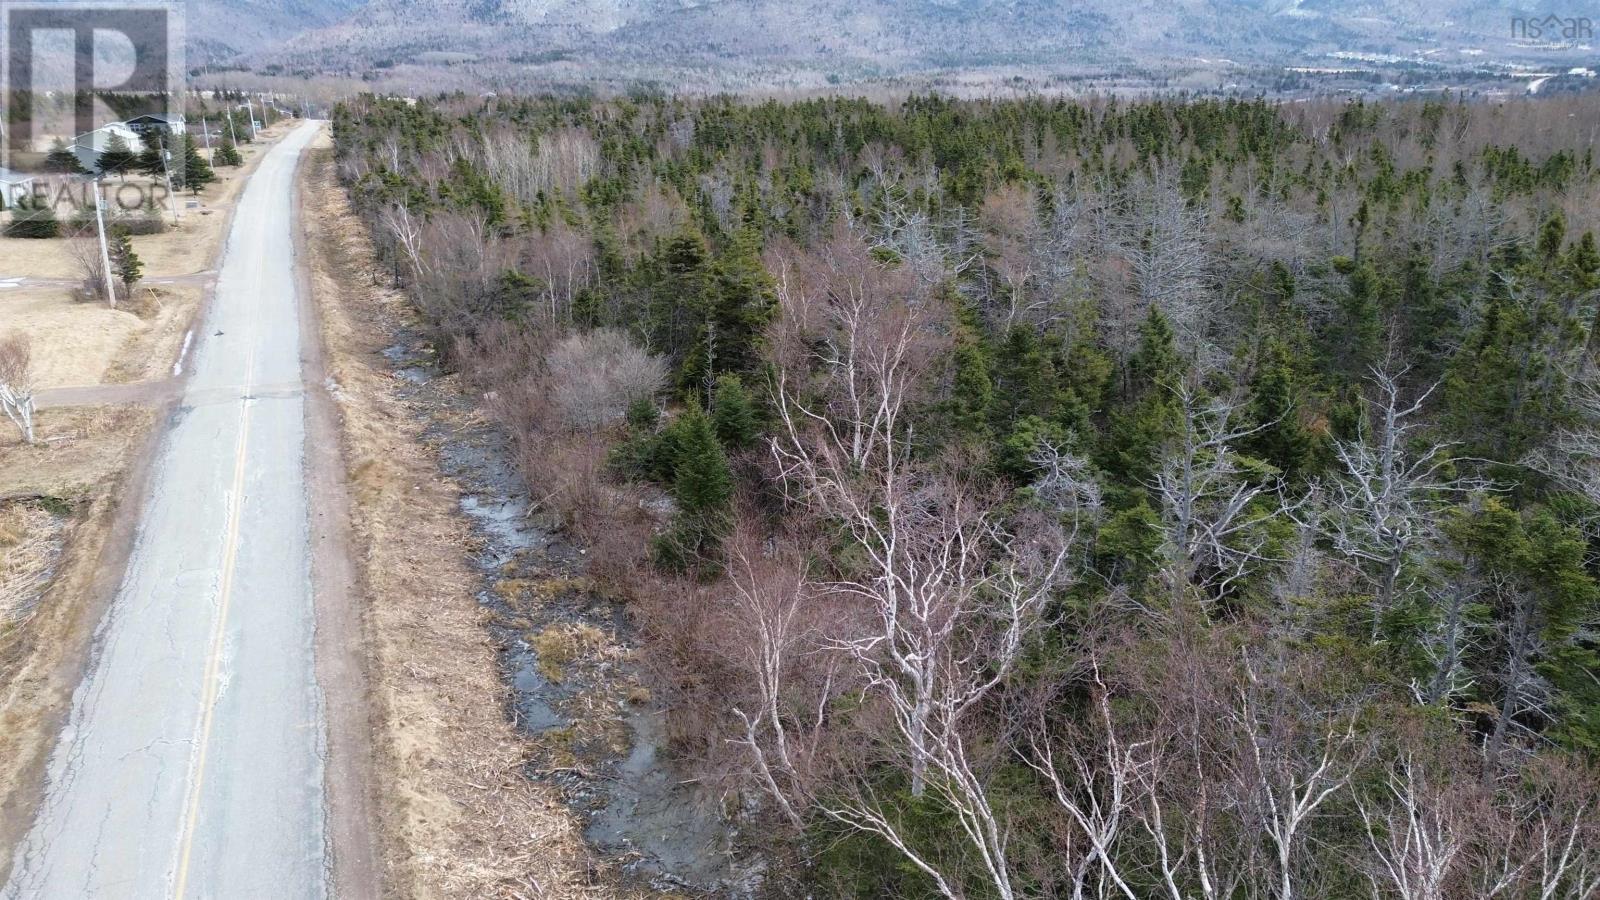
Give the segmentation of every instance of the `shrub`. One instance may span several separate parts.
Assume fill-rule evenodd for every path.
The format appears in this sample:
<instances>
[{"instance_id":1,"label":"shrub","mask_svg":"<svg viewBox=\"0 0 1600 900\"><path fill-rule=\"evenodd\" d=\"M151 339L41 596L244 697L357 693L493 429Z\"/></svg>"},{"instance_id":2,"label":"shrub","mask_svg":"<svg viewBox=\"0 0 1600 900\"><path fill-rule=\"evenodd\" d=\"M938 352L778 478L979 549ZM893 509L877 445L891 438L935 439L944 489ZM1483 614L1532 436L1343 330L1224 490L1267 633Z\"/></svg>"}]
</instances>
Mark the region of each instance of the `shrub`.
<instances>
[{"instance_id":1,"label":"shrub","mask_svg":"<svg viewBox=\"0 0 1600 900\"><path fill-rule=\"evenodd\" d=\"M137 215L119 215L108 217L105 223L107 230L120 229L129 235L138 236L158 234L163 233L167 227L166 220L155 214L139 214ZM97 227L92 210L79 212L69 221L68 232L73 234L94 236Z\"/></svg>"},{"instance_id":2,"label":"shrub","mask_svg":"<svg viewBox=\"0 0 1600 900\"><path fill-rule=\"evenodd\" d=\"M45 239L58 237L61 233L60 224L56 216L52 205L46 202L20 198L12 210L12 218L5 228L5 235L12 238Z\"/></svg>"},{"instance_id":3,"label":"shrub","mask_svg":"<svg viewBox=\"0 0 1600 900\"><path fill-rule=\"evenodd\" d=\"M553 347L545 361L554 401L565 427L590 432L620 420L635 403L650 400L663 384L666 374L666 362L634 344L624 332L611 329L601 329L565 338Z\"/></svg>"}]
</instances>

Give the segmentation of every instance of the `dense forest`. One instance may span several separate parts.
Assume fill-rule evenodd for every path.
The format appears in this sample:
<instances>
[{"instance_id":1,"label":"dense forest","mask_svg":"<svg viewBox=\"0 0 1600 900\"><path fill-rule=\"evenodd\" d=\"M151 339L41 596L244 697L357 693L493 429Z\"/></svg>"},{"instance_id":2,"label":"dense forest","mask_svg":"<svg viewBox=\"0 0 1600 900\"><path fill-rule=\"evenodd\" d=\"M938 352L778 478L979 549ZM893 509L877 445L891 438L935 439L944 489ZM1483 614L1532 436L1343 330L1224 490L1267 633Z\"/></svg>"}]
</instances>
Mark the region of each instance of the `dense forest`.
<instances>
[{"instance_id":1,"label":"dense forest","mask_svg":"<svg viewBox=\"0 0 1600 900\"><path fill-rule=\"evenodd\" d=\"M804 101L452 97L413 101L364 97L335 112L339 171L432 340L513 435L531 492L586 539L596 579L630 606L670 710L675 750L728 787L731 813L760 821L775 894L849 896L1220 898L1568 898L1600 895L1600 250L1596 246L1600 96L1491 104L1447 98L1388 103L1237 100Z\"/></svg>"}]
</instances>

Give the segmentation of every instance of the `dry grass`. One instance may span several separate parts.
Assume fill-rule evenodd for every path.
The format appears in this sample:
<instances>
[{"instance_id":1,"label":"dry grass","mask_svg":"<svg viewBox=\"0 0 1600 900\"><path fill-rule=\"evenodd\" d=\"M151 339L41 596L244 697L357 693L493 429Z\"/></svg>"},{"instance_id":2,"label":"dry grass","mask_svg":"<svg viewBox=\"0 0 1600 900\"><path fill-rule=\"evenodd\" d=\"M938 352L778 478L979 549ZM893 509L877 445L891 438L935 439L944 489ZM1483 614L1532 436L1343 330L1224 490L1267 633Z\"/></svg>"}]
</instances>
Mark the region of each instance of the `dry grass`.
<instances>
[{"instance_id":1,"label":"dry grass","mask_svg":"<svg viewBox=\"0 0 1600 900\"><path fill-rule=\"evenodd\" d=\"M184 335L193 324L203 295L201 287L191 285L142 286L136 293L135 304L146 326L145 330L123 344L104 372L104 381L112 383L128 383L166 378L170 376L182 348Z\"/></svg>"},{"instance_id":2,"label":"dry grass","mask_svg":"<svg viewBox=\"0 0 1600 900\"><path fill-rule=\"evenodd\" d=\"M24 445L8 421L0 432L0 495L36 493L71 499L88 498L113 490L113 483L127 463L153 419L154 410L132 407L78 407L40 410L36 420L39 441L32 445Z\"/></svg>"},{"instance_id":3,"label":"dry grass","mask_svg":"<svg viewBox=\"0 0 1600 900\"><path fill-rule=\"evenodd\" d=\"M14 503L0 507L0 633L15 627L28 617L37 604L52 568L62 548L63 520L37 504Z\"/></svg>"},{"instance_id":4,"label":"dry grass","mask_svg":"<svg viewBox=\"0 0 1600 900\"><path fill-rule=\"evenodd\" d=\"M531 637L530 643L538 659L538 666L542 675L553 683L559 683L565 678L567 666L579 659L586 658L612 643L605 632L592 625L579 623L549 626Z\"/></svg>"},{"instance_id":5,"label":"dry grass","mask_svg":"<svg viewBox=\"0 0 1600 900\"><path fill-rule=\"evenodd\" d=\"M370 245L334 179L326 136L316 143L305 164L304 200L316 303L341 411L366 614L383 860L388 893L406 897L595 897L615 895L591 882L592 863L576 823L552 787L528 780L522 772L531 748L504 716L507 693L484 623L486 613L473 597L477 578L466 562L469 528L458 512L458 486L437 477L437 461L422 439L421 425L399 396L378 355L406 310L398 295L370 287L373 264Z\"/></svg>"},{"instance_id":6,"label":"dry grass","mask_svg":"<svg viewBox=\"0 0 1600 900\"><path fill-rule=\"evenodd\" d=\"M39 389L100 383L112 361L124 345L148 330L149 324L130 311L110 309L104 305L77 302L65 290L46 288L0 291L0 328L8 331L14 328L26 332L32 340L34 369Z\"/></svg>"},{"instance_id":7,"label":"dry grass","mask_svg":"<svg viewBox=\"0 0 1600 900\"><path fill-rule=\"evenodd\" d=\"M65 291L53 288L0 291L0 331L20 330L27 333L32 341L36 381L38 389L128 382L167 377L202 294L201 289L191 285L143 286L136 292L135 301L115 310L98 303L77 302Z\"/></svg>"}]
</instances>

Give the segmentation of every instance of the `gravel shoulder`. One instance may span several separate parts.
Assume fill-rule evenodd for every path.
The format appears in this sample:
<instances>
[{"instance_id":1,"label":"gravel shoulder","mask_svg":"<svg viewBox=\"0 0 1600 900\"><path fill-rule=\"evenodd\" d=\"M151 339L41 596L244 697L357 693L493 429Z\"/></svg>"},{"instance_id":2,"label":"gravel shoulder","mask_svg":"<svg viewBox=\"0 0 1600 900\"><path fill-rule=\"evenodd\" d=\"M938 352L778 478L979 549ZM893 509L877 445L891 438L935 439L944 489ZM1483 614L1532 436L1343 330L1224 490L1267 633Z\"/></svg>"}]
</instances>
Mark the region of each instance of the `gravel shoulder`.
<instances>
[{"instance_id":1,"label":"gravel shoulder","mask_svg":"<svg viewBox=\"0 0 1600 900\"><path fill-rule=\"evenodd\" d=\"M409 321L408 305L398 294L378 286L373 250L334 175L332 150L325 136L310 150L303 173L302 197L312 301L319 319L330 395L335 400L349 493L354 586L364 604L360 627L365 643L379 859L386 896L400 897L616 897L605 887L575 821L555 789L524 777L530 747L506 716L510 698L476 593L480 579L469 563L470 529L460 512L461 487L439 475L438 449L425 438L423 424L401 396L392 366L382 353Z\"/></svg>"}]
</instances>

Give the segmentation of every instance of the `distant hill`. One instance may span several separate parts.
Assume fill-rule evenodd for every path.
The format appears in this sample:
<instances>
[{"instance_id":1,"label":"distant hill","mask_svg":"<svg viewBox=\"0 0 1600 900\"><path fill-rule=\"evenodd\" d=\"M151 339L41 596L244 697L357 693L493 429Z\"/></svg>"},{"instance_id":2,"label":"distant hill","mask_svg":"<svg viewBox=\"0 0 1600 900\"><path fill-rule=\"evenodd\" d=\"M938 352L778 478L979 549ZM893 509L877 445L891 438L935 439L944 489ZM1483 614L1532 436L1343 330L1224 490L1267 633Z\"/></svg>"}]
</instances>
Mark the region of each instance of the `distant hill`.
<instances>
[{"instance_id":1,"label":"distant hill","mask_svg":"<svg viewBox=\"0 0 1600 900\"><path fill-rule=\"evenodd\" d=\"M1547 14L1534 0L1059 0L350 0L199 0L191 4L191 34L208 59L232 58L300 70L357 73L361 68L482 64L533 74L677 80L697 72L707 77L745 72L785 71L857 78L918 72L1007 67L1094 71L1188 64L1337 66L1364 63L1470 67L1491 60L1592 60L1593 36L1573 41L1520 39L1512 19ZM1600 0L1565 3L1559 14L1600 23Z\"/></svg>"},{"instance_id":2,"label":"distant hill","mask_svg":"<svg viewBox=\"0 0 1600 900\"><path fill-rule=\"evenodd\" d=\"M281 44L298 39L303 35L345 20L364 6L363 0L192 0L186 6L187 62L191 66L213 64L272 51Z\"/></svg>"}]
</instances>

